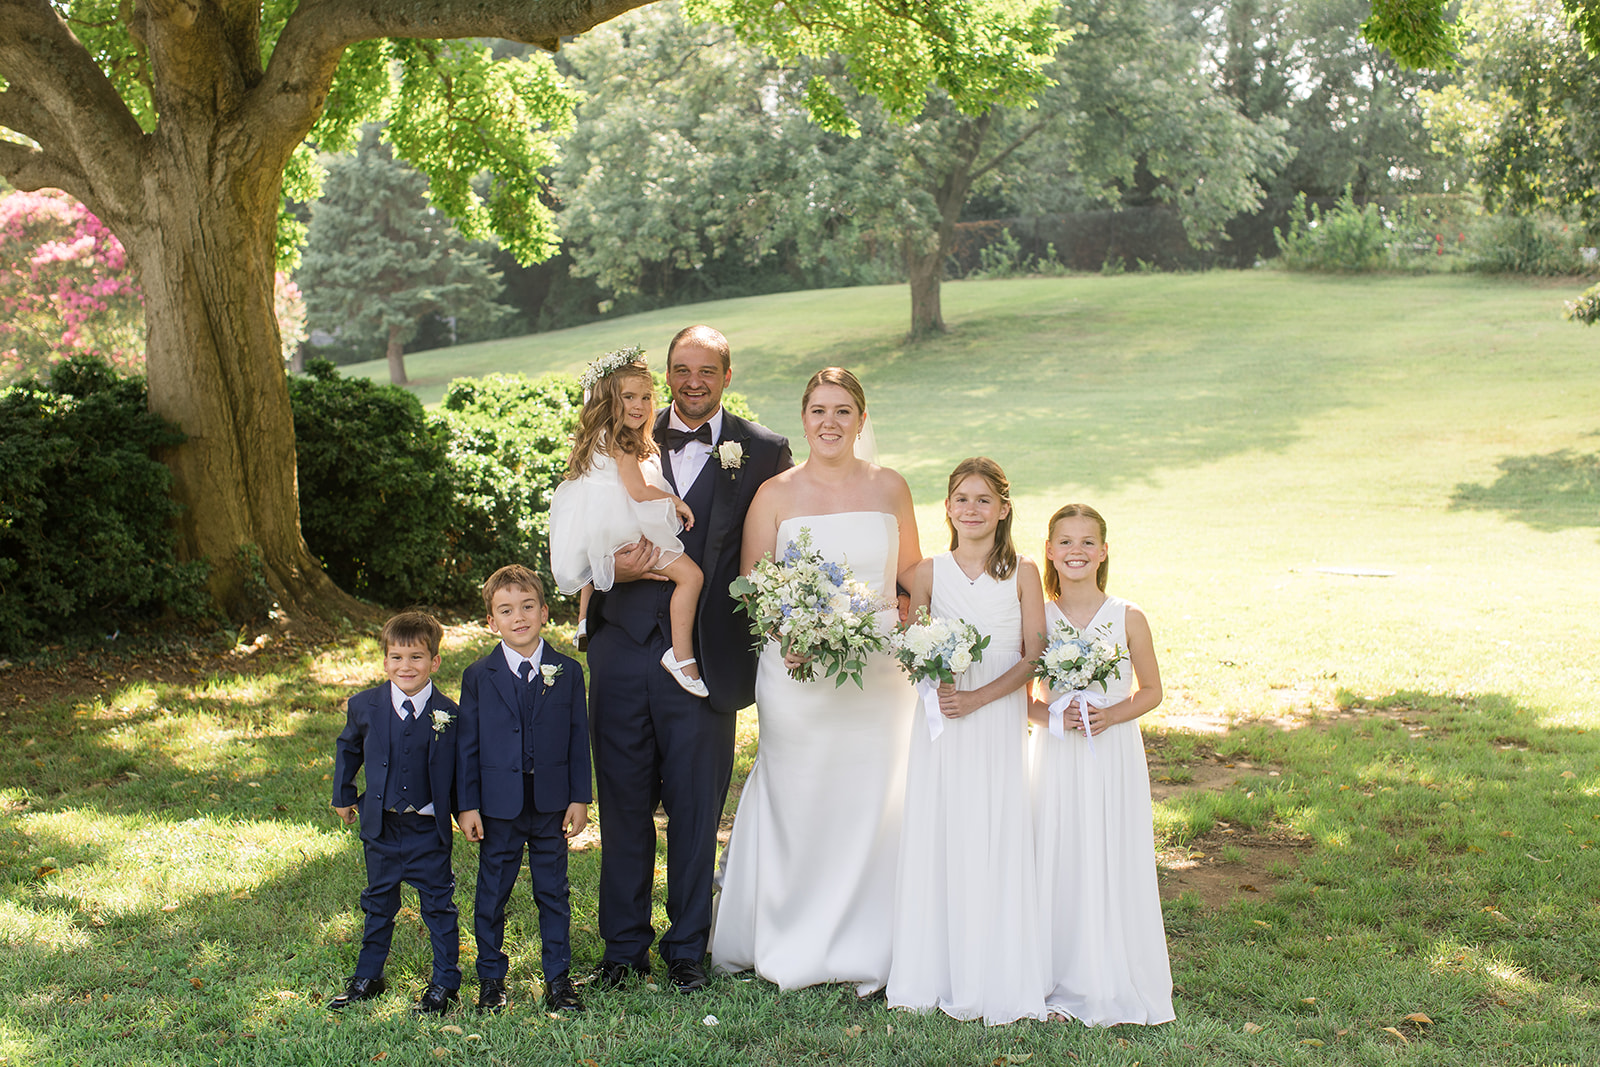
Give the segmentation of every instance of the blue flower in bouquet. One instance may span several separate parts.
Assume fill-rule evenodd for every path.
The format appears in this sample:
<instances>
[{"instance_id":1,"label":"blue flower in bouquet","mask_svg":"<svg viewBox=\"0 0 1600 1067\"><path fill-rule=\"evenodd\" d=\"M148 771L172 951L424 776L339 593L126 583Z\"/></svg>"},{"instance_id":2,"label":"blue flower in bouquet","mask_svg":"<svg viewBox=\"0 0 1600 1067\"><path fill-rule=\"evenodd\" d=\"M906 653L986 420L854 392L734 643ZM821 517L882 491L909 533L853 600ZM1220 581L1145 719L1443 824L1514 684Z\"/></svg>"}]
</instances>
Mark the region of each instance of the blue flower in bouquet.
<instances>
[{"instance_id":1,"label":"blue flower in bouquet","mask_svg":"<svg viewBox=\"0 0 1600 1067\"><path fill-rule=\"evenodd\" d=\"M758 562L750 575L735 579L729 589L749 617L751 632L757 637L777 640L785 654L792 652L809 657L808 662L791 672L798 680L813 680L817 663L839 684L850 679L860 686L868 654L883 649L885 639L878 629L876 613L889 606L850 574L848 567L825 559L812 547L810 528L802 528L799 537L785 546L779 560L764 559Z\"/></svg>"}]
</instances>

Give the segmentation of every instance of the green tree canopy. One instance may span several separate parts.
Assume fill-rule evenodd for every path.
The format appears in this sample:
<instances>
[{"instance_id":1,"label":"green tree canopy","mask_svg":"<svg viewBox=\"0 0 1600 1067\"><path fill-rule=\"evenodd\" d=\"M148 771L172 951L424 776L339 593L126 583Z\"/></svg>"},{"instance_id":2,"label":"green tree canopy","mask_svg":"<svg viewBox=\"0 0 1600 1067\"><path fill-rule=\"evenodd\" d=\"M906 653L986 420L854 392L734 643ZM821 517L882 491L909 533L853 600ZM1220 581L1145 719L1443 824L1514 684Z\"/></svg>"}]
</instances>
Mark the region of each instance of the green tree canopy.
<instances>
[{"instance_id":1,"label":"green tree canopy","mask_svg":"<svg viewBox=\"0 0 1600 1067\"><path fill-rule=\"evenodd\" d=\"M384 347L393 383L405 384L404 345L416 335L420 320L429 314L488 322L505 315L508 309L497 301L501 282L486 260L471 249L448 218L427 203L427 178L395 157L374 125L367 130L356 154L332 164L321 198L314 203L307 247L298 281L306 297L309 325L349 340L376 342Z\"/></svg>"}]
</instances>

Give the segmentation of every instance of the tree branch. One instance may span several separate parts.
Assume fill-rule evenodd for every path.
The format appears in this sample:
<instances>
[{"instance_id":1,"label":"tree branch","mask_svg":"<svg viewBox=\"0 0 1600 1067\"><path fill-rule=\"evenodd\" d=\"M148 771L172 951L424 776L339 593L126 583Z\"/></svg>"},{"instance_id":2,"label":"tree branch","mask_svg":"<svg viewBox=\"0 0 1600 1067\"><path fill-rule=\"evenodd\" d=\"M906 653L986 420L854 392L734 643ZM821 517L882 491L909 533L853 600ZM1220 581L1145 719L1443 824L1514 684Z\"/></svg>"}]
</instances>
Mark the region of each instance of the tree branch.
<instances>
[{"instance_id":1,"label":"tree branch","mask_svg":"<svg viewBox=\"0 0 1600 1067\"><path fill-rule=\"evenodd\" d=\"M0 74L16 89L46 113L56 129L48 131L50 142L41 141L46 153L22 156L7 150L4 171L20 184L21 175L10 168L14 166L31 173L46 171L55 177L26 179L51 185L56 177L77 174L75 195L92 204L98 215L113 212L127 215L140 196L138 157L143 132L114 87L47 0L0 0L0 24L7 28L0 36ZM76 154L74 164L66 164L61 157Z\"/></svg>"},{"instance_id":2,"label":"tree branch","mask_svg":"<svg viewBox=\"0 0 1600 1067\"><path fill-rule=\"evenodd\" d=\"M89 182L82 172L69 166L40 149L9 141L0 141L0 171L18 190L31 191L48 188L60 189L81 200L88 201L92 193Z\"/></svg>"},{"instance_id":3,"label":"tree branch","mask_svg":"<svg viewBox=\"0 0 1600 1067\"><path fill-rule=\"evenodd\" d=\"M1016 138L1003 150L987 163L973 172L970 178L975 181L991 170L995 169L1028 141L1046 127L1051 120L1048 116L1037 121Z\"/></svg>"}]
</instances>

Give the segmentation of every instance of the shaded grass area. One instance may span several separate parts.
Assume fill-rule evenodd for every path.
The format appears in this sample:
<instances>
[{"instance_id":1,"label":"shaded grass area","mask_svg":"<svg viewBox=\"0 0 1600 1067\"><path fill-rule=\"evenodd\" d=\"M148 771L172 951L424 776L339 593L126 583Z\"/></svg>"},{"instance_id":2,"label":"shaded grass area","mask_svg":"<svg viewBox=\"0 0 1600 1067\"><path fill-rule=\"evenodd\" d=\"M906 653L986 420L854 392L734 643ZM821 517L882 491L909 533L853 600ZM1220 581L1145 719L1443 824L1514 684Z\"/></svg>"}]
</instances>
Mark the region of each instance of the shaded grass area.
<instances>
[{"instance_id":1,"label":"shaded grass area","mask_svg":"<svg viewBox=\"0 0 1600 1067\"><path fill-rule=\"evenodd\" d=\"M1377 702L1344 695L1345 716L1292 728L1249 724L1204 742L1175 729L1153 738L1176 769L1204 748L1258 767L1226 790L1179 792L1157 806L1158 844L1179 847L1223 825L1303 836L1313 846L1271 891L1212 912L1190 896L1166 904L1179 1018L1172 1026L1091 1031L1070 1025L1025 1024L999 1029L892 1012L841 987L780 993L762 981L720 977L705 995L688 999L640 986L590 997L588 1014L555 1020L539 1011L536 926L527 892L519 889L508 921L515 1009L494 1020L460 1012L442 1022L415 1022L407 1009L429 972L428 943L408 890L384 998L335 1018L322 1007L352 965L360 937L360 842L327 813L328 772L344 694L377 678L375 646L359 639L259 673L110 690L102 701L44 706L9 726L13 743L0 758L5 812L0 821L0 937L7 945L0 974L19 994L0 1008L0 1061L12 1063L317 1063L386 1062L787 1064L799 1061L987 1064L1006 1056L1113 1064L1588 1062L1600 1054L1600 735L1549 723L1511 698L1402 692ZM599 958L593 911L598 850L573 853L574 946L580 965ZM471 629L447 654L440 681L448 690L491 639ZM458 905L471 909L476 852L457 839ZM464 927L463 970L472 975L470 925Z\"/></svg>"},{"instance_id":2,"label":"shaded grass area","mask_svg":"<svg viewBox=\"0 0 1600 1067\"><path fill-rule=\"evenodd\" d=\"M1563 449L1549 454L1505 457L1497 465L1499 476L1489 485L1461 483L1450 501L1455 508L1496 511L1541 532L1600 526L1600 453L1585 454Z\"/></svg>"}]
</instances>

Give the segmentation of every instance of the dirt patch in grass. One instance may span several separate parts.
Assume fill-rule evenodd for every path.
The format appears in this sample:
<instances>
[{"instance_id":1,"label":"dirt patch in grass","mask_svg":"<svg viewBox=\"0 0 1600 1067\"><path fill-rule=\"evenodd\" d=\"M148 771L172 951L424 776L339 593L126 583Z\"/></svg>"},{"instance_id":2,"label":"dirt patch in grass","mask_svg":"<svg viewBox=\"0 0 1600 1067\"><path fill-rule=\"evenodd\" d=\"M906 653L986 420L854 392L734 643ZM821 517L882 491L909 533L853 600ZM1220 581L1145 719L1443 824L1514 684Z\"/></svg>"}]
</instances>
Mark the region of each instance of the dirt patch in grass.
<instances>
[{"instance_id":1,"label":"dirt patch in grass","mask_svg":"<svg viewBox=\"0 0 1600 1067\"><path fill-rule=\"evenodd\" d=\"M1174 899L1188 893L1196 894L1207 908L1218 909L1237 899L1268 892L1274 886L1292 875L1312 846L1310 840L1286 831L1252 832L1218 822L1212 832L1185 845L1165 850L1157 855L1159 893L1163 899Z\"/></svg>"}]
</instances>

